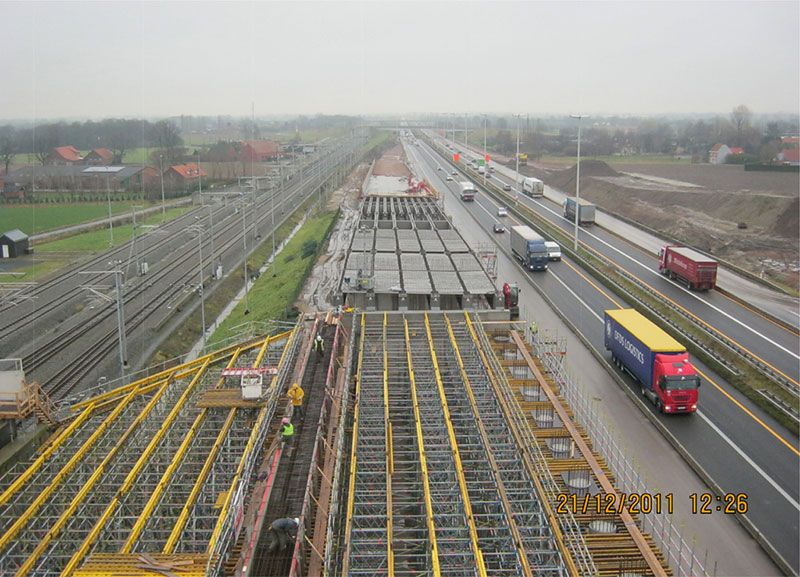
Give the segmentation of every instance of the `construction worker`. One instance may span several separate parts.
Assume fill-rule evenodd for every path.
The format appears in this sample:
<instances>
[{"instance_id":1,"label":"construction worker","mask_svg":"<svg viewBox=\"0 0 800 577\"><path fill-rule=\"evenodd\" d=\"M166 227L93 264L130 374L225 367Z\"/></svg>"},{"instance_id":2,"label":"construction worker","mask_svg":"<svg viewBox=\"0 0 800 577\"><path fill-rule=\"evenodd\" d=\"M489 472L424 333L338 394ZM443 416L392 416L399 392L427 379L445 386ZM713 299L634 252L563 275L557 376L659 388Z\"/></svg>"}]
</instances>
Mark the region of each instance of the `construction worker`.
<instances>
[{"instance_id":1,"label":"construction worker","mask_svg":"<svg viewBox=\"0 0 800 577\"><path fill-rule=\"evenodd\" d=\"M535 343L536 339L537 339L538 329L538 325L536 321L532 321L530 325L531 341Z\"/></svg>"},{"instance_id":2,"label":"construction worker","mask_svg":"<svg viewBox=\"0 0 800 577\"><path fill-rule=\"evenodd\" d=\"M290 446L294 433L294 428L289 418L285 416L282 420L280 431L282 443L282 446Z\"/></svg>"},{"instance_id":3,"label":"construction worker","mask_svg":"<svg viewBox=\"0 0 800 577\"><path fill-rule=\"evenodd\" d=\"M322 334L318 334L315 339L314 344L314 349L317 353L318 359L324 357L324 341L321 335Z\"/></svg>"},{"instance_id":4,"label":"construction worker","mask_svg":"<svg viewBox=\"0 0 800 577\"><path fill-rule=\"evenodd\" d=\"M293 415L302 420L304 417L304 407L303 405L304 391L297 383L293 383L287 392L287 397L291 400L293 408Z\"/></svg>"},{"instance_id":5,"label":"construction worker","mask_svg":"<svg viewBox=\"0 0 800 577\"><path fill-rule=\"evenodd\" d=\"M270 524L269 537L270 541L269 548L270 555L274 553L279 549L282 551L286 549L289 543L295 539L299 526L299 518L278 518Z\"/></svg>"}]
</instances>

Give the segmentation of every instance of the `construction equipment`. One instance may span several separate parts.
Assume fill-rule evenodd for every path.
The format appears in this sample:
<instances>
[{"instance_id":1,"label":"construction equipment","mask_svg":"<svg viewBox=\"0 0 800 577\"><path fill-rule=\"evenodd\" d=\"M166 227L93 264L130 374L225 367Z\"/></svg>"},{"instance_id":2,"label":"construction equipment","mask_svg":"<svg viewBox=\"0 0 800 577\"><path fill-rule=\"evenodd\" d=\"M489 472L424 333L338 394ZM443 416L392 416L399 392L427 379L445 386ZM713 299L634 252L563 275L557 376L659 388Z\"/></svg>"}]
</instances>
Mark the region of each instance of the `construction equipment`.
<instances>
[{"instance_id":1,"label":"construction equipment","mask_svg":"<svg viewBox=\"0 0 800 577\"><path fill-rule=\"evenodd\" d=\"M518 304L519 292L519 286L515 283L510 283L506 282L503 286L504 304L505 308L510 311L510 316L512 320L519 318L519 308Z\"/></svg>"}]
</instances>

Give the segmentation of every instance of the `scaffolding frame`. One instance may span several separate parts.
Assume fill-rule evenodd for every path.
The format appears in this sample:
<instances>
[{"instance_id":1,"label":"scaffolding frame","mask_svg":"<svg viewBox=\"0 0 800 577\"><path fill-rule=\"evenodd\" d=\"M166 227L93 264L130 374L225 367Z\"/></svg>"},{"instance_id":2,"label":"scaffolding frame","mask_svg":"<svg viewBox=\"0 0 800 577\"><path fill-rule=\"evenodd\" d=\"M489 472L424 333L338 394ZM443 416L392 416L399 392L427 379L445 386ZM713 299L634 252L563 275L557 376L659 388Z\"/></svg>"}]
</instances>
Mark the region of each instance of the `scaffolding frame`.
<instances>
[{"instance_id":1,"label":"scaffolding frame","mask_svg":"<svg viewBox=\"0 0 800 577\"><path fill-rule=\"evenodd\" d=\"M140 555L156 555L160 559L203 560L203 570L212 569L235 535L236 496L241 497L254 464L261 431L258 426L280 397L277 384L290 364L296 329L203 356L192 362L88 399L71 408L73 420L51 438L39 457L25 470L15 469L0 479L0 573L43 576L80 574L80 565L137 567L131 560ZM201 407L197 403L205 392L223 387L222 368L236 365L259 366L262 362L282 368L273 378L271 396L262 407Z\"/></svg>"},{"instance_id":2,"label":"scaffolding frame","mask_svg":"<svg viewBox=\"0 0 800 577\"><path fill-rule=\"evenodd\" d=\"M514 437L508 434L508 425L486 368L480 342L471 336L464 313L446 314L411 313L367 313L361 315L349 487L341 575L351 576L376 574L405 575L565 575L569 572L536 486Z\"/></svg>"}]
</instances>

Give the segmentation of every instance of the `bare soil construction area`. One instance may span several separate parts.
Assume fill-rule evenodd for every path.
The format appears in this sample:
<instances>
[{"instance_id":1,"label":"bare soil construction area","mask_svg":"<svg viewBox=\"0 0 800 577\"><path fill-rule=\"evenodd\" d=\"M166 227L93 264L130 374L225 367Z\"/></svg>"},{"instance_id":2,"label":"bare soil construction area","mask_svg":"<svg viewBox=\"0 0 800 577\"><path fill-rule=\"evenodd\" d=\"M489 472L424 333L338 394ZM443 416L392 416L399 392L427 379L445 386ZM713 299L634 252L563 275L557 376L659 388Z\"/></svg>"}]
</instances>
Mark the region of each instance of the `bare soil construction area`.
<instances>
[{"instance_id":1,"label":"bare soil construction area","mask_svg":"<svg viewBox=\"0 0 800 577\"><path fill-rule=\"evenodd\" d=\"M401 145L397 145L386 151L376 162L373 171L373 175L378 176L407 177L411 174L405 162L405 154Z\"/></svg>"},{"instance_id":2,"label":"bare soil construction area","mask_svg":"<svg viewBox=\"0 0 800 577\"><path fill-rule=\"evenodd\" d=\"M618 214L742 267L758 273L763 269L765 274L797 290L800 253L797 246L800 235L800 182L798 173L745 172L741 166L730 165L638 164L611 166L602 161L588 160L581 162L581 194L608 212ZM551 170L530 166L525 171L538 176L549 185L567 193L575 190L575 167L561 170Z\"/></svg>"}]
</instances>

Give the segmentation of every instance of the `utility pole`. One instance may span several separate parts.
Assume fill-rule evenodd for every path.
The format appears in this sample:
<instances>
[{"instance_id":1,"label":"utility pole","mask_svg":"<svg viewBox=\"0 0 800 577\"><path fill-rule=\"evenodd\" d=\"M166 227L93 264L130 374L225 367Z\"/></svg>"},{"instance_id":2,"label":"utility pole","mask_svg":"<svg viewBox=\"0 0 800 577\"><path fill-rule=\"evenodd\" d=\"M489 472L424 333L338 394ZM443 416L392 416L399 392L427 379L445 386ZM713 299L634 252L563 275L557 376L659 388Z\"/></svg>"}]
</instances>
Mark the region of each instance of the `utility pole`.
<instances>
[{"instance_id":1,"label":"utility pole","mask_svg":"<svg viewBox=\"0 0 800 577\"><path fill-rule=\"evenodd\" d=\"M577 253L578 247L578 236L579 220L580 206L579 202L580 198L580 159L581 137L581 120L589 117L586 115L571 115L572 118L578 118L578 130L577 153L576 176L576 191L574 225L574 249Z\"/></svg>"},{"instance_id":2,"label":"utility pole","mask_svg":"<svg viewBox=\"0 0 800 577\"><path fill-rule=\"evenodd\" d=\"M516 164L515 173L515 188L517 192L519 189L519 164L520 132L520 120L521 114L515 114L517 121L517 127L516 150L516 159L515 166Z\"/></svg>"},{"instance_id":3,"label":"utility pole","mask_svg":"<svg viewBox=\"0 0 800 577\"><path fill-rule=\"evenodd\" d=\"M241 193L242 206L241 207L242 215L243 237L243 264L245 295L245 308L244 315L249 314L249 284L247 260L248 259L246 237L246 203L244 193Z\"/></svg>"},{"instance_id":4,"label":"utility pole","mask_svg":"<svg viewBox=\"0 0 800 577\"><path fill-rule=\"evenodd\" d=\"M160 163L161 185L162 209L162 222L166 221L165 220L165 200L164 181L163 160L163 156L161 153L159 156Z\"/></svg>"},{"instance_id":5,"label":"utility pole","mask_svg":"<svg viewBox=\"0 0 800 577\"><path fill-rule=\"evenodd\" d=\"M106 173L107 197L108 210L109 228L109 248L113 247L114 242L113 235L113 226L110 189L108 177L108 173Z\"/></svg>"}]
</instances>

